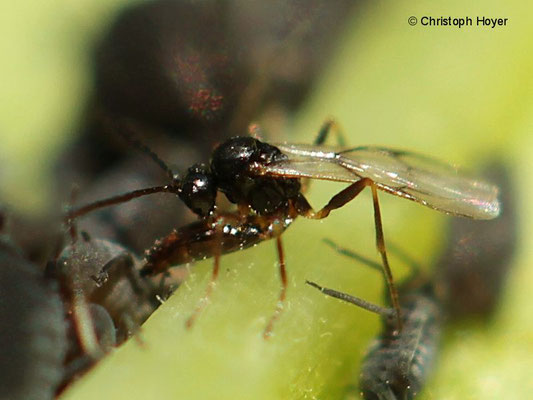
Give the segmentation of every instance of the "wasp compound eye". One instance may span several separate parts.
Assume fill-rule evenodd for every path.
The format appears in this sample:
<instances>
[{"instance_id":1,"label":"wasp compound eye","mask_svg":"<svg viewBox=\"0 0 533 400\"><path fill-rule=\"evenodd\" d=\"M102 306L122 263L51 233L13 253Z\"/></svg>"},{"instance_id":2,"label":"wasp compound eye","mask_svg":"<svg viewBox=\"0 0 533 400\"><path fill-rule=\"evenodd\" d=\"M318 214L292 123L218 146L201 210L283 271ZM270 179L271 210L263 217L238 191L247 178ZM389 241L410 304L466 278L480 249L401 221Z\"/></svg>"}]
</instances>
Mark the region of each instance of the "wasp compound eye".
<instances>
[{"instance_id":1,"label":"wasp compound eye","mask_svg":"<svg viewBox=\"0 0 533 400\"><path fill-rule=\"evenodd\" d=\"M185 177L182 182L180 197L193 212L200 216L206 216L213 212L215 203L217 188L213 177L210 173L207 167L203 164L196 164L189 168Z\"/></svg>"}]
</instances>

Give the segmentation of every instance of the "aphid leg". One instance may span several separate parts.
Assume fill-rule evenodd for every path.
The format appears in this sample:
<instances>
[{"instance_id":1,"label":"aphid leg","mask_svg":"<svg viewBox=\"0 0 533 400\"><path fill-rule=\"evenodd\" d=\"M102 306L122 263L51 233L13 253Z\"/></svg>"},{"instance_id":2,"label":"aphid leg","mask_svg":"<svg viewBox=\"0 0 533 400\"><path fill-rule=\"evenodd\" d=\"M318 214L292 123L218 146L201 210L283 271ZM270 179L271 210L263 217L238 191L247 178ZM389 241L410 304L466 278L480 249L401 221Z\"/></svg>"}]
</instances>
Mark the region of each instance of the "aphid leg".
<instances>
[{"instance_id":1,"label":"aphid leg","mask_svg":"<svg viewBox=\"0 0 533 400\"><path fill-rule=\"evenodd\" d=\"M421 265L414 258L398 246L394 245L389 242L388 245L389 253L392 253L399 257L404 264L410 269L410 276L404 280L404 286L407 285L415 287L419 287L419 282L425 282L430 278L421 272ZM322 240L339 253L363 263L376 270L382 273L383 269L382 265L348 249L337 245L336 243L327 238Z\"/></svg>"},{"instance_id":2,"label":"aphid leg","mask_svg":"<svg viewBox=\"0 0 533 400\"><path fill-rule=\"evenodd\" d=\"M248 127L248 132L250 136L254 138L262 141L265 136L263 131L259 124L255 123L251 123Z\"/></svg>"},{"instance_id":3,"label":"aphid leg","mask_svg":"<svg viewBox=\"0 0 533 400\"><path fill-rule=\"evenodd\" d=\"M187 319L186 324L186 328L189 329L191 328L200 312L206 307L215 285L219 274L221 253L221 248L223 237L223 231L222 231L224 224L224 218L225 217L221 216L216 218L215 222L216 230L215 234L217 238L215 241L214 259L213 268L210 280L206 289L204 297L200 299L193 312L191 316Z\"/></svg>"},{"instance_id":4,"label":"aphid leg","mask_svg":"<svg viewBox=\"0 0 533 400\"><path fill-rule=\"evenodd\" d=\"M306 285L307 284L319 290L324 294L356 305L371 312L381 315L387 318L396 317L396 313L394 309L382 307L369 302L363 299L341 292L337 291L333 289L323 287L315 283L310 281L306 281Z\"/></svg>"},{"instance_id":5,"label":"aphid leg","mask_svg":"<svg viewBox=\"0 0 533 400\"><path fill-rule=\"evenodd\" d=\"M344 136L337 123L332 119L327 119L322 125L313 143L315 145L320 145L324 144L329 136L332 132L336 134L337 138L337 142L340 147L345 147L345 141ZM302 178L301 183L301 192L304 193L308 190L311 183L311 179L307 178Z\"/></svg>"},{"instance_id":6,"label":"aphid leg","mask_svg":"<svg viewBox=\"0 0 533 400\"><path fill-rule=\"evenodd\" d=\"M324 144L329 136L329 134L333 132L337 137L337 143L339 147L345 147L346 143L345 136L342 130L339 125L335 120L331 119L327 119L322 125L317 136L314 141L314 145L320 145Z\"/></svg>"},{"instance_id":7,"label":"aphid leg","mask_svg":"<svg viewBox=\"0 0 533 400\"><path fill-rule=\"evenodd\" d=\"M72 313L74 324L79 342L84 354L93 359L99 359L103 354L99 345L95 329L87 302L82 293L78 293L75 289L72 292Z\"/></svg>"},{"instance_id":8,"label":"aphid leg","mask_svg":"<svg viewBox=\"0 0 533 400\"><path fill-rule=\"evenodd\" d=\"M71 243L74 244L76 243L78 237L76 224L71 220L69 219L67 222L67 228L71 239ZM70 199L70 205L74 204L76 200L78 193L78 189L79 189L77 185L74 185L71 190Z\"/></svg>"},{"instance_id":9,"label":"aphid leg","mask_svg":"<svg viewBox=\"0 0 533 400\"><path fill-rule=\"evenodd\" d=\"M339 246L329 239L323 239L324 242L331 247L337 252L341 254L354 259L380 272L384 271L382 265L350 250Z\"/></svg>"},{"instance_id":10,"label":"aphid leg","mask_svg":"<svg viewBox=\"0 0 533 400\"><path fill-rule=\"evenodd\" d=\"M91 277L101 289L101 296L105 298L109 296L121 282L123 277L127 279L130 286L136 296L141 297L146 296L147 294L140 281L132 255L127 252L123 252L106 263L100 270L98 274ZM127 338L134 336L140 345L145 345L141 335L141 322L131 313L124 311L121 317L121 325L123 325ZM151 300L155 306L159 305L155 297ZM149 284L148 280L143 282Z\"/></svg>"},{"instance_id":11,"label":"aphid leg","mask_svg":"<svg viewBox=\"0 0 533 400\"><path fill-rule=\"evenodd\" d=\"M114 288L121 280L125 276L129 283L134 293L138 296L142 296L146 293L141 284L137 272L135 269L134 261L132 255L126 252L118 255L106 263L100 270L97 275L91 276L95 283L100 287L106 284L106 289L111 292Z\"/></svg>"},{"instance_id":12,"label":"aphid leg","mask_svg":"<svg viewBox=\"0 0 533 400\"><path fill-rule=\"evenodd\" d=\"M333 132L337 137L337 142L340 147L345 147L345 140L344 135L338 124L335 120L331 119L327 119L322 125L314 141L314 145L321 145L325 143L329 136ZM311 183L311 179L301 179L301 192L305 193L308 190Z\"/></svg>"},{"instance_id":13,"label":"aphid leg","mask_svg":"<svg viewBox=\"0 0 533 400\"><path fill-rule=\"evenodd\" d=\"M77 337L81 348L86 355L94 360L99 359L103 354L102 350L99 345L89 306L82 290L76 287L76 280L77 276L73 276L70 285L64 289L70 298L72 310L72 316L75 329L77 333ZM73 247L77 241L77 231L75 222L70 218L66 220ZM71 202L75 200L76 191L72 189L71 196Z\"/></svg>"},{"instance_id":14,"label":"aphid leg","mask_svg":"<svg viewBox=\"0 0 533 400\"><path fill-rule=\"evenodd\" d=\"M389 241L387 246L390 253L395 254L401 261L405 265L409 268L409 274L404 280L402 286L404 291L414 290L420 287L424 284L431 279L426 272L422 270L421 264L416 260L407 252Z\"/></svg>"},{"instance_id":15,"label":"aphid leg","mask_svg":"<svg viewBox=\"0 0 533 400\"><path fill-rule=\"evenodd\" d=\"M64 366L64 370L62 378L63 385L65 386L74 379L80 372L88 370L92 366L94 365L97 360L85 354L84 354L71 361Z\"/></svg>"},{"instance_id":16,"label":"aphid leg","mask_svg":"<svg viewBox=\"0 0 533 400\"><path fill-rule=\"evenodd\" d=\"M276 309L274 313L271 317L263 333L264 339L268 339L272 335L272 331L274 323L278 320L282 311L283 311L287 288L288 284L286 268L284 253L281 238L280 236L276 236L276 241L278 256L279 264L279 268L281 283L281 290Z\"/></svg>"},{"instance_id":17,"label":"aphid leg","mask_svg":"<svg viewBox=\"0 0 533 400\"><path fill-rule=\"evenodd\" d=\"M355 198L365 187L370 186L373 198L374 213L376 236L376 245L382 259L384 275L388 286L392 305L396 311L397 315L398 330L400 331L402 327L401 313L397 289L395 285L390 267L388 262L381 219L381 216L376 186L372 180L367 178L364 178L352 184L338 193L329 201L327 205L320 210L315 212L309 204L303 195L298 197L296 206L299 213L307 218L320 219L327 217L332 210L339 208Z\"/></svg>"},{"instance_id":18,"label":"aphid leg","mask_svg":"<svg viewBox=\"0 0 533 400\"><path fill-rule=\"evenodd\" d=\"M126 313L122 315L121 322L126 329L127 334L128 338L133 335L136 341L139 346L144 347L146 343L142 335L142 328L140 324L132 315Z\"/></svg>"}]
</instances>

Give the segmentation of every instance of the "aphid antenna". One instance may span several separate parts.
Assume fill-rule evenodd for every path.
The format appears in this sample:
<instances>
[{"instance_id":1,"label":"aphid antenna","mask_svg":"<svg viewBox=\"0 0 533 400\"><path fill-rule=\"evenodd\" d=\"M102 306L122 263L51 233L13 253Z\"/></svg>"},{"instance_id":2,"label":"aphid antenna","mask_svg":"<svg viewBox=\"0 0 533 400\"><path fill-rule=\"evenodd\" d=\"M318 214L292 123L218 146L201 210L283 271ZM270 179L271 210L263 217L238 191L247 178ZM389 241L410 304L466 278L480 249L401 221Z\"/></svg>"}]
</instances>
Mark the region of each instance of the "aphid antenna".
<instances>
[{"instance_id":1,"label":"aphid antenna","mask_svg":"<svg viewBox=\"0 0 533 400\"><path fill-rule=\"evenodd\" d=\"M337 145L341 148L346 148L346 136L343 129L337 121L332 117L328 117L324 122L321 127L314 142L316 145L320 145L324 144L331 133L333 133L336 137Z\"/></svg>"},{"instance_id":2,"label":"aphid antenna","mask_svg":"<svg viewBox=\"0 0 533 400\"><path fill-rule=\"evenodd\" d=\"M412 280L421 273L422 268L420 263L399 246L389 241L387 245L388 249L393 254L401 260L404 265L408 267L410 271L410 276L405 280L408 281ZM329 238L324 238L323 242L340 254L356 260L379 272L383 272L383 267L378 263L355 252L339 245Z\"/></svg>"},{"instance_id":3,"label":"aphid antenna","mask_svg":"<svg viewBox=\"0 0 533 400\"><path fill-rule=\"evenodd\" d=\"M78 235L76 223L72 220L70 219L66 221L66 223L71 242L73 245L76 243ZM73 204L75 204L79 191L79 187L77 184L73 184L71 190L69 202L66 209L70 210L73 208Z\"/></svg>"},{"instance_id":4,"label":"aphid antenna","mask_svg":"<svg viewBox=\"0 0 533 400\"><path fill-rule=\"evenodd\" d=\"M248 132L250 136L254 138L259 140L263 140L265 136L263 131L261 127L258 123L254 122L251 122L248 127Z\"/></svg>"},{"instance_id":5,"label":"aphid antenna","mask_svg":"<svg viewBox=\"0 0 533 400\"><path fill-rule=\"evenodd\" d=\"M324 237L323 242L332 248L338 253L358 261L379 272L383 273L383 268L380 264L365 257L346 248L340 246L330 239Z\"/></svg>"},{"instance_id":6,"label":"aphid antenna","mask_svg":"<svg viewBox=\"0 0 533 400\"><path fill-rule=\"evenodd\" d=\"M369 302L363 299L332 289L323 287L314 282L305 280L307 284L319 290L324 294L353 304L368 311L378 314L388 319L392 319L396 318L396 311L392 308L388 308L379 306L375 304Z\"/></svg>"}]
</instances>

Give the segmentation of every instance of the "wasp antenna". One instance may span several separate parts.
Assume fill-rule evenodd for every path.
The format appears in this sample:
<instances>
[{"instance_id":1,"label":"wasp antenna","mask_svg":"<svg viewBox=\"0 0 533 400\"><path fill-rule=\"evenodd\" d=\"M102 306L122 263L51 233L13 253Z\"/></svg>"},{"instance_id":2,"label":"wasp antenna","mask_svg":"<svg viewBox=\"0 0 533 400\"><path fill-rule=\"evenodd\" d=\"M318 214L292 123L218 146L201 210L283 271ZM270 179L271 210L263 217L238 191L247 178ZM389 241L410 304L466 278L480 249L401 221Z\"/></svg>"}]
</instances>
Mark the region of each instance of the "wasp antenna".
<instances>
[{"instance_id":1,"label":"wasp antenna","mask_svg":"<svg viewBox=\"0 0 533 400\"><path fill-rule=\"evenodd\" d=\"M131 121L125 121L125 125L126 129L124 130L119 129L118 131L121 136L134 147L140 151L145 154L150 158L165 172L172 182L179 181L179 175L173 172L169 166L152 150L145 144L134 134L133 129L133 125Z\"/></svg>"},{"instance_id":2,"label":"wasp antenna","mask_svg":"<svg viewBox=\"0 0 533 400\"><path fill-rule=\"evenodd\" d=\"M95 210L98 209L126 202L136 198L156 193L171 193L179 195L181 188L179 182L177 182L172 184L141 189L93 202L79 208L66 210L65 221L68 225L75 219Z\"/></svg>"},{"instance_id":3,"label":"wasp antenna","mask_svg":"<svg viewBox=\"0 0 533 400\"><path fill-rule=\"evenodd\" d=\"M101 117L105 126L114 134L118 134L119 135L132 146L152 159L166 174L172 182L176 182L180 180L178 174L174 173L171 169L155 152L139 139L136 133L136 123L127 118L119 117L114 118L106 115Z\"/></svg>"}]
</instances>

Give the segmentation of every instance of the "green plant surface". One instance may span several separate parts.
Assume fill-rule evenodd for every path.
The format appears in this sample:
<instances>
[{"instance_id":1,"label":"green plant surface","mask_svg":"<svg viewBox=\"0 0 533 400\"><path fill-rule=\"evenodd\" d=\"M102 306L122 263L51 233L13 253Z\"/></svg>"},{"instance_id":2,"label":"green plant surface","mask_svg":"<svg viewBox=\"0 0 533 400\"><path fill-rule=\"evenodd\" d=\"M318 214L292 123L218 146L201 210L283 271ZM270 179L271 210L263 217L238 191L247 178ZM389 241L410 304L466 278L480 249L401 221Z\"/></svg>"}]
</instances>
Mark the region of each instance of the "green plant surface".
<instances>
[{"instance_id":1,"label":"green plant surface","mask_svg":"<svg viewBox=\"0 0 533 400\"><path fill-rule=\"evenodd\" d=\"M471 324L448 327L437 367L421 399L524 399L533 391L530 373L533 369L533 315L530 304L533 259L531 199L533 132L532 72L533 68L531 5L517 0L506 2L486 1L466 4L455 0L438 4L428 1L375 3L359 6L323 79L293 125L291 140L310 143L324 118L334 116L340 123L351 145L374 144L414 150L473 169L496 154L510 164L516 182L521 216L520 247L501 307L493 322L484 328ZM191 265L191 276L142 328L142 343L133 339L114 352L62 395L64 400L101 399L339 399L347 385L357 383L359 363L379 325L377 316L324 296L303 283L307 279L380 303L383 284L379 274L338 254L321 242L324 237L378 260L375 248L371 199L367 192L323 221L297 219L283 236L289 280L288 300L270 339L265 341L261 334L274 310L280 286L274 242L222 257L222 272L210 302L190 331L183 325L205 291L213 261L208 260ZM385 194L380 196L386 237L429 266L441 244L444 226L449 217L407 201ZM508 26L495 29L476 27L461 28L409 26L407 20L410 15L509 17ZM316 207L322 206L341 185L313 181L309 198ZM390 261L398 280L407 272L393 256Z\"/></svg>"}]
</instances>

